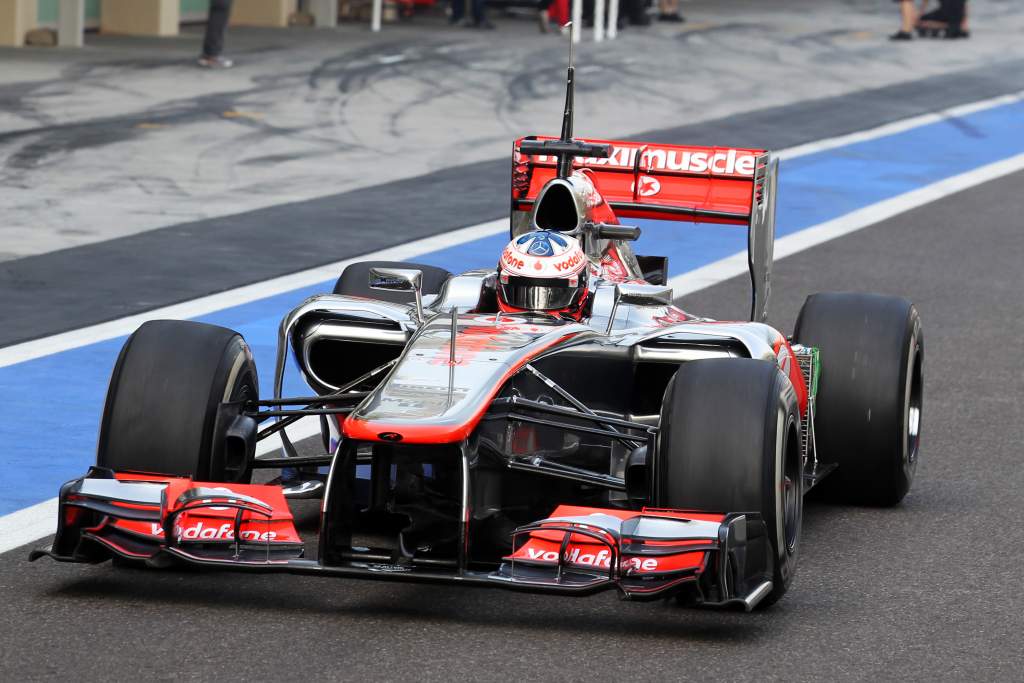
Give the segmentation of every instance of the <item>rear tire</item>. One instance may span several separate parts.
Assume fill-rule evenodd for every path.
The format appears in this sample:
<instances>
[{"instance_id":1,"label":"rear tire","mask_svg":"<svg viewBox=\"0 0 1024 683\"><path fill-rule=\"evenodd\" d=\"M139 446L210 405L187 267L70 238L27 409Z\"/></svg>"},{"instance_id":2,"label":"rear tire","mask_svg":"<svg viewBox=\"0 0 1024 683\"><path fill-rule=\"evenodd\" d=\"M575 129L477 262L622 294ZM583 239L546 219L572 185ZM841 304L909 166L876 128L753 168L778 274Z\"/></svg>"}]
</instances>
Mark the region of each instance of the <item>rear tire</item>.
<instances>
[{"instance_id":1,"label":"rear tire","mask_svg":"<svg viewBox=\"0 0 1024 683\"><path fill-rule=\"evenodd\" d=\"M791 382L772 361L733 358L700 360L684 363L669 383L663 401L656 461L654 503L665 507L723 512L759 512L764 519L774 557L773 591L759 604L766 607L779 599L789 589L797 564L802 516L803 487L797 398Z\"/></svg>"},{"instance_id":2,"label":"rear tire","mask_svg":"<svg viewBox=\"0 0 1024 683\"><path fill-rule=\"evenodd\" d=\"M396 303L413 303L416 295L412 292L371 289L369 285L369 270L374 267L411 269L420 270L422 274L422 294L438 294L446 281L451 277L451 273L443 268L415 263L384 261L365 261L351 264L344 269L335 286L334 293L339 294L363 297Z\"/></svg>"},{"instance_id":3,"label":"rear tire","mask_svg":"<svg viewBox=\"0 0 1024 683\"><path fill-rule=\"evenodd\" d=\"M911 486L919 455L923 384L923 338L919 314L911 302L902 298L860 293L827 293L808 296L798 318L793 338L801 345L819 347L820 376L815 408L815 440L817 457L821 463L838 463L838 468L813 490L816 498L836 502L890 506L900 502Z\"/></svg>"},{"instance_id":4,"label":"rear tire","mask_svg":"<svg viewBox=\"0 0 1024 683\"><path fill-rule=\"evenodd\" d=\"M221 409L221 403L258 399L258 376L249 348L238 333L221 327L188 321L163 320L146 322L125 342L112 373L100 429L96 464L113 470L167 476L187 477L201 481L237 483L250 481L255 440L229 447L225 436L234 416Z\"/></svg>"}]
</instances>

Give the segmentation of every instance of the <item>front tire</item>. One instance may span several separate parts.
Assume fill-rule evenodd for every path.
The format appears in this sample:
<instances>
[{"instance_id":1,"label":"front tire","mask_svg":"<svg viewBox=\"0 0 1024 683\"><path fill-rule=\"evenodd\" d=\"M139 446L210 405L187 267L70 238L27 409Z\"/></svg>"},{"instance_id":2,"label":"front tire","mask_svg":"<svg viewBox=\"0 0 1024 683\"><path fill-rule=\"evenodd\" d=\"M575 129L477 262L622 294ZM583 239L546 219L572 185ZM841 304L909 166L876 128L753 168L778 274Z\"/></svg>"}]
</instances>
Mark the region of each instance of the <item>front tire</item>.
<instances>
[{"instance_id":1,"label":"front tire","mask_svg":"<svg viewBox=\"0 0 1024 683\"><path fill-rule=\"evenodd\" d=\"M228 427L241 411L241 402L259 398L257 371L249 349L240 334L222 327L187 321L162 320L146 322L126 340L115 365L107 394L98 442L97 465L118 471L190 478L210 482L243 483L250 481L255 438L228 440ZM237 403L233 412L220 409L225 402Z\"/></svg>"},{"instance_id":2,"label":"front tire","mask_svg":"<svg viewBox=\"0 0 1024 683\"><path fill-rule=\"evenodd\" d=\"M801 345L819 347L820 377L815 408L815 442L818 459L824 463L837 463L839 467L814 489L815 497L834 502L889 506L900 502L911 486L919 455L923 389L923 339L920 318L914 305L904 298L858 293L825 293L808 296L797 320L793 338Z\"/></svg>"},{"instance_id":3,"label":"front tire","mask_svg":"<svg viewBox=\"0 0 1024 683\"><path fill-rule=\"evenodd\" d=\"M787 591L796 570L803 510L802 458L799 433L799 409L793 385L774 363L760 359L703 359L682 364L668 385L663 402L658 443L653 496L656 506L724 512L759 512L765 523L774 557L773 591L759 604L764 607L777 601Z\"/></svg>"}]
</instances>

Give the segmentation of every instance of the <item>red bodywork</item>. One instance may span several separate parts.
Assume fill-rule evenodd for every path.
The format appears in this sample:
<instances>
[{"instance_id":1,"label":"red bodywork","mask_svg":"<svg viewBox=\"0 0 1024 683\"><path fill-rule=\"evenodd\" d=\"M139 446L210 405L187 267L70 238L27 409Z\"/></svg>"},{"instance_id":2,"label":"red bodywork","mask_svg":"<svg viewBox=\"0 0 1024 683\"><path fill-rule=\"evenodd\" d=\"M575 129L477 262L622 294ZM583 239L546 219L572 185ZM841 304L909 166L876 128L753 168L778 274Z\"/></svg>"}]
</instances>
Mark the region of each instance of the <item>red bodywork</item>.
<instances>
[{"instance_id":1,"label":"red bodywork","mask_svg":"<svg viewBox=\"0 0 1024 683\"><path fill-rule=\"evenodd\" d=\"M512 561L541 566L557 566L560 560L570 568L589 570L606 570L610 569L611 555L606 545L589 536L572 533L567 540L563 530L545 530L543 521L540 529L531 532L528 539L511 554L503 558L507 563ZM717 536L701 539L684 539L660 542L666 553L649 557L624 557L620 562L620 570L636 575L657 575L688 570L698 572L703 570L707 561L707 544L717 542ZM600 514L624 520L640 515L688 521L698 520L722 524L726 515L685 511L645 508L639 511L593 508L565 505L560 505L551 513L550 518L579 517Z\"/></svg>"},{"instance_id":2,"label":"red bodywork","mask_svg":"<svg viewBox=\"0 0 1024 683\"><path fill-rule=\"evenodd\" d=\"M574 169L587 171L605 200L619 218L643 218L659 220L688 220L746 226L749 220L752 202L755 170L765 150L684 146L589 139L579 139L583 142L611 145L609 158L579 158L574 161ZM527 155L519 151L523 137L514 143L512 197L514 210L528 210L544 185L556 175L556 160L553 156ZM695 210L691 218L679 211Z\"/></svg>"},{"instance_id":3,"label":"red bodywork","mask_svg":"<svg viewBox=\"0 0 1024 683\"><path fill-rule=\"evenodd\" d=\"M197 544L234 544L236 527L242 543L278 546L293 546L303 543L294 526L293 518L280 487L271 485L231 484L195 482L191 479L118 472L115 477L122 482L146 482L164 486L161 507L119 502L112 503L126 511L158 513L158 521L124 518L113 515L105 516L100 523L86 530L94 539L126 557L149 558L151 546L164 544L167 539L167 521L173 519L171 537L176 544L184 547ZM229 498L232 494L256 498L272 510L267 515L229 507L206 505L182 512L181 495L194 488L217 489ZM138 541L141 545L124 543L122 534ZM77 514L76 507L68 510Z\"/></svg>"}]
</instances>

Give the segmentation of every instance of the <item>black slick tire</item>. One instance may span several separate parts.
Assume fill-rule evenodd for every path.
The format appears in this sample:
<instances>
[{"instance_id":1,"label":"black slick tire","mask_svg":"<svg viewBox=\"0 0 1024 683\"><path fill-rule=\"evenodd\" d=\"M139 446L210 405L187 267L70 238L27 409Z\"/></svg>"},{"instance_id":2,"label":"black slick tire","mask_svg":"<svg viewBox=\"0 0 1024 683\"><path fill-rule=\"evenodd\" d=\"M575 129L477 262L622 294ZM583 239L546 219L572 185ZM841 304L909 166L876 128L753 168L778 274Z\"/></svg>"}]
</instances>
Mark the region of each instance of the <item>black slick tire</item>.
<instances>
[{"instance_id":1,"label":"black slick tire","mask_svg":"<svg viewBox=\"0 0 1024 683\"><path fill-rule=\"evenodd\" d=\"M920 317L914 305L904 298L858 293L820 293L807 298L798 317L793 339L800 344L819 348L820 376L815 408L815 444L819 463L837 463L838 467L811 491L816 498L833 502L886 506L898 504L909 490L916 469L920 445L923 387L923 339Z\"/></svg>"},{"instance_id":2,"label":"black slick tire","mask_svg":"<svg viewBox=\"0 0 1024 683\"><path fill-rule=\"evenodd\" d=\"M226 402L237 404L236 415L241 412L241 401L258 398L258 376L249 348L238 333L222 327L188 321L163 320L146 322L126 340L115 365L107 393L98 442L97 465L119 471L185 477L201 481L237 483L250 481L254 440L239 448L228 448L225 436L232 417L220 405Z\"/></svg>"},{"instance_id":3,"label":"black slick tire","mask_svg":"<svg viewBox=\"0 0 1024 683\"><path fill-rule=\"evenodd\" d=\"M652 496L658 506L719 512L759 512L764 520L775 559L772 592L759 604L759 608L774 603L788 590L797 566L802 518L803 484L799 429L799 409L793 385L772 361L732 358L699 360L684 363L667 386L662 409Z\"/></svg>"}]
</instances>

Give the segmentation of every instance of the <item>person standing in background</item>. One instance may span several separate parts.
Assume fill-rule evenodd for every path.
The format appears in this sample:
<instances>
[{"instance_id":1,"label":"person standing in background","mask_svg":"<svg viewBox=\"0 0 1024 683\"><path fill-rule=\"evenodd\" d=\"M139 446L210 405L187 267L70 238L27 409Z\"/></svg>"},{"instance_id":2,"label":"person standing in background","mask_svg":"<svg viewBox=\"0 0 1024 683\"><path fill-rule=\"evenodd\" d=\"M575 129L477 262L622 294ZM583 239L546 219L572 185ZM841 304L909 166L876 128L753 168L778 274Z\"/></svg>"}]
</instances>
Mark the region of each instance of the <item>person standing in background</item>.
<instances>
[{"instance_id":1,"label":"person standing in background","mask_svg":"<svg viewBox=\"0 0 1024 683\"><path fill-rule=\"evenodd\" d=\"M198 61L199 66L206 68L229 68L233 66L233 61L222 56L226 30L230 15L232 0L210 0L210 5L203 46L203 52Z\"/></svg>"},{"instance_id":2,"label":"person standing in background","mask_svg":"<svg viewBox=\"0 0 1024 683\"><path fill-rule=\"evenodd\" d=\"M894 0L900 4L901 23L899 31L889 36L891 40L911 40L915 28L921 37L937 37L944 34L946 38L968 38L970 34L967 27L967 15L966 0L940 0L938 9L926 13L930 0L921 0L920 7L915 10L912 0Z\"/></svg>"},{"instance_id":3,"label":"person standing in background","mask_svg":"<svg viewBox=\"0 0 1024 683\"><path fill-rule=\"evenodd\" d=\"M539 0L538 7L538 18L539 28L541 33L548 33L551 19L549 10L554 0Z\"/></svg>"},{"instance_id":4,"label":"person standing in background","mask_svg":"<svg viewBox=\"0 0 1024 683\"><path fill-rule=\"evenodd\" d=\"M927 13L928 0L923 0L919 9L919 17L916 27L920 37L938 37L943 34L946 38L968 38L967 13L966 0L940 0L938 9Z\"/></svg>"},{"instance_id":5,"label":"person standing in background","mask_svg":"<svg viewBox=\"0 0 1024 683\"><path fill-rule=\"evenodd\" d=\"M947 12L947 24L945 38L969 38L970 34L968 29L967 8L967 0L949 0L942 5Z\"/></svg>"},{"instance_id":6,"label":"person standing in background","mask_svg":"<svg viewBox=\"0 0 1024 683\"><path fill-rule=\"evenodd\" d=\"M659 0L658 7L659 11L658 20L670 22L681 22L685 21L680 12L680 0Z\"/></svg>"},{"instance_id":7,"label":"person standing in background","mask_svg":"<svg viewBox=\"0 0 1024 683\"><path fill-rule=\"evenodd\" d=\"M911 40L917 17L912 0L894 0L900 5L900 29L895 33L889 36L890 40Z\"/></svg>"},{"instance_id":8,"label":"person standing in background","mask_svg":"<svg viewBox=\"0 0 1024 683\"><path fill-rule=\"evenodd\" d=\"M452 0L451 5L451 13L449 19L450 24L461 24L467 27L486 29L494 29L495 27L487 18L485 0ZM472 20L464 21L465 13L467 9L467 4Z\"/></svg>"}]
</instances>

